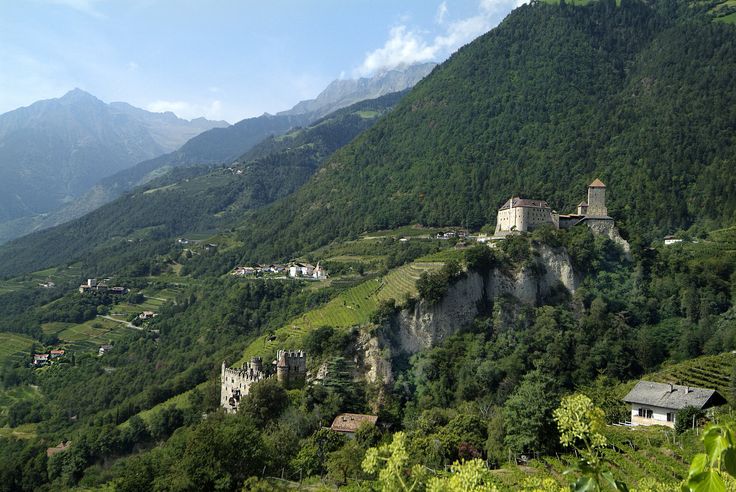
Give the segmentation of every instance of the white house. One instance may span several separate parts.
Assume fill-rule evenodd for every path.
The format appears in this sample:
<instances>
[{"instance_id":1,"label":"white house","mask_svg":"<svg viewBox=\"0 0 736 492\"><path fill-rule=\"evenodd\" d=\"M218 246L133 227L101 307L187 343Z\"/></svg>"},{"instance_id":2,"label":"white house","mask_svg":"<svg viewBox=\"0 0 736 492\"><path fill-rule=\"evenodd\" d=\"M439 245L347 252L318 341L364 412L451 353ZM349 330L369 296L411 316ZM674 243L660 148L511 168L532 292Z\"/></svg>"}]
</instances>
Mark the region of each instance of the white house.
<instances>
[{"instance_id":1,"label":"white house","mask_svg":"<svg viewBox=\"0 0 736 492\"><path fill-rule=\"evenodd\" d=\"M318 263L313 272L312 277L315 279L320 280L324 280L328 277L328 273L327 270Z\"/></svg>"},{"instance_id":2,"label":"white house","mask_svg":"<svg viewBox=\"0 0 736 492\"><path fill-rule=\"evenodd\" d=\"M698 388L672 384L647 381L642 380L622 399L631 405L631 425L661 425L674 427L677 411L690 406L703 410L727 403L725 398L713 389Z\"/></svg>"},{"instance_id":3,"label":"white house","mask_svg":"<svg viewBox=\"0 0 736 492\"><path fill-rule=\"evenodd\" d=\"M670 245L679 243L683 242L683 240L679 238L675 238L677 237L670 235L664 237L664 245Z\"/></svg>"},{"instance_id":4,"label":"white house","mask_svg":"<svg viewBox=\"0 0 736 492\"><path fill-rule=\"evenodd\" d=\"M315 267L310 264L294 263L289 266L289 277L295 278L298 277L310 277L313 275Z\"/></svg>"}]
</instances>

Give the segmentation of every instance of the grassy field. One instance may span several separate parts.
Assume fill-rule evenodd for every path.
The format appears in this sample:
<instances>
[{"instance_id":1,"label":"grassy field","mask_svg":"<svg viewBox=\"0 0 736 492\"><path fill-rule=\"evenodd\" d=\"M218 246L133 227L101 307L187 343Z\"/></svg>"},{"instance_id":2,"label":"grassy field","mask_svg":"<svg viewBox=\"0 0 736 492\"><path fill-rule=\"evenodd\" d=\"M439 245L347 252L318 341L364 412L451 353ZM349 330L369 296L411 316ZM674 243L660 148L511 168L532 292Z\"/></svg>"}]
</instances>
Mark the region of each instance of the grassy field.
<instances>
[{"instance_id":1,"label":"grassy field","mask_svg":"<svg viewBox=\"0 0 736 492\"><path fill-rule=\"evenodd\" d=\"M194 388L174 396L163 402L158 404L151 408L140 412L136 415L142 419L147 424L149 425L154 415L160 412L164 407L173 406L179 409L183 409L191 407L191 404L189 400L189 395L197 389L203 390L207 383L205 381ZM122 428L129 426L129 421L125 421L117 427Z\"/></svg>"},{"instance_id":2,"label":"grassy field","mask_svg":"<svg viewBox=\"0 0 736 492\"><path fill-rule=\"evenodd\" d=\"M8 280L0 281L0 294L26 288L42 288L37 284L46 282L50 280L59 285L70 281L79 279L81 272L80 264L76 264L68 267L50 268Z\"/></svg>"},{"instance_id":3,"label":"grassy field","mask_svg":"<svg viewBox=\"0 0 736 492\"><path fill-rule=\"evenodd\" d=\"M140 304L120 303L116 304L111 308L110 315L111 316L117 319L126 320L132 315L137 315L144 311L149 311L158 312L160 308L166 301L159 298L146 297L146 300Z\"/></svg>"},{"instance_id":4,"label":"grassy field","mask_svg":"<svg viewBox=\"0 0 736 492\"><path fill-rule=\"evenodd\" d=\"M273 341L268 341L267 335L258 338L247 348L240 363L256 355L268 357L275 355L276 350L280 348L300 348L305 334L319 326L330 326L340 329L347 329L353 326L368 325L372 313L378 308L380 302L391 298L402 304L407 295L416 296L416 281L422 272L439 270L444 264L440 262L414 262L391 271L386 276L368 280L342 293L323 306L292 320L285 326L277 330Z\"/></svg>"},{"instance_id":5,"label":"grassy field","mask_svg":"<svg viewBox=\"0 0 736 492\"><path fill-rule=\"evenodd\" d=\"M14 333L0 332L0 363L4 363L9 360L15 359L19 359L27 355L34 341L32 338L22 335Z\"/></svg>"},{"instance_id":6,"label":"grassy field","mask_svg":"<svg viewBox=\"0 0 736 492\"><path fill-rule=\"evenodd\" d=\"M48 334L55 333L60 341L60 346L65 349L71 351L75 351L96 352L101 344L106 344L120 339L127 335L136 332L120 323L99 317L80 324L55 322L43 324L42 327L43 331Z\"/></svg>"},{"instance_id":7,"label":"grassy field","mask_svg":"<svg viewBox=\"0 0 736 492\"><path fill-rule=\"evenodd\" d=\"M4 427L0 427L0 437L20 439L31 439L36 437L36 430L37 424L24 424L14 428Z\"/></svg>"}]
</instances>

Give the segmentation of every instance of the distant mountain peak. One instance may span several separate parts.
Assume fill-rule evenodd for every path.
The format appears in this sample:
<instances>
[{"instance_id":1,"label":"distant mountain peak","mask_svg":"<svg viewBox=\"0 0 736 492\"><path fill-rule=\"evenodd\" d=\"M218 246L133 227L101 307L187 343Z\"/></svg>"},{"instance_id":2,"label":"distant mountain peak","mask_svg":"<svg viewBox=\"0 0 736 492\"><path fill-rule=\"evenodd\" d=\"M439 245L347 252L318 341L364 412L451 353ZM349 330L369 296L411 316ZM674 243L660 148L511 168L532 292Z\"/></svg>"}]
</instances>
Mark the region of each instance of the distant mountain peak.
<instances>
[{"instance_id":1,"label":"distant mountain peak","mask_svg":"<svg viewBox=\"0 0 736 492\"><path fill-rule=\"evenodd\" d=\"M369 77L364 77L357 79L338 79L333 81L314 99L299 102L290 110L278 113L278 115L297 115L309 113L317 113L324 115L362 100L373 99L394 92L399 92L412 87L433 70L437 63L424 63L399 66L379 72Z\"/></svg>"},{"instance_id":2,"label":"distant mountain peak","mask_svg":"<svg viewBox=\"0 0 736 492\"><path fill-rule=\"evenodd\" d=\"M62 96L59 100L60 102L73 103L88 100L88 101L101 102L98 98L91 94L83 90L78 88L74 88Z\"/></svg>"}]
</instances>

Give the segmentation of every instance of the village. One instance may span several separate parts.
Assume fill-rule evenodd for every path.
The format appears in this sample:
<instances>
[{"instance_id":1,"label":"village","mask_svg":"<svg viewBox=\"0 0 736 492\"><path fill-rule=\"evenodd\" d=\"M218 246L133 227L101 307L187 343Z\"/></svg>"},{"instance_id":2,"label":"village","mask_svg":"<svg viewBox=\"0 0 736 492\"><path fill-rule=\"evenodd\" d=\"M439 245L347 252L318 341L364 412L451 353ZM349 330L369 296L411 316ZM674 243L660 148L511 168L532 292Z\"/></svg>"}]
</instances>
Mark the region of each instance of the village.
<instances>
[{"instance_id":1,"label":"village","mask_svg":"<svg viewBox=\"0 0 736 492\"><path fill-rule=\"evenodd\" d=\"M238 266L232 271L232 275L241 277L252 276L259 277L267 275L273 278L284 278L315 280L319 281L326 280L329 276L327 270L321 266L319 261L316 266L309 263L292 262L288 264L276 264L249 266Z\"/></svg>"}]
</instances>

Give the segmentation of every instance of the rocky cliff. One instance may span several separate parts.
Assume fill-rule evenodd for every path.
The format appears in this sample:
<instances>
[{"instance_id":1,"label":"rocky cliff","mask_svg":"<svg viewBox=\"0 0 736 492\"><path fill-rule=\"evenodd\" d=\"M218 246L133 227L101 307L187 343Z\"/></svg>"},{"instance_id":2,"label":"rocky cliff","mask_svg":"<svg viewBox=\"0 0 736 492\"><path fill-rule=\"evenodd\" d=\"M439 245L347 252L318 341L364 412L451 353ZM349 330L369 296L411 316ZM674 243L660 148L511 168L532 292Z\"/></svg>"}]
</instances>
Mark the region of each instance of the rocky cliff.
<instances>
[{"instance_id":1,"label":"rocky cliff","mask_svg":"<svg viewBox=\"0 0 736 492\"><path fill-rule=\"evenodd\" d=\"M398 312L370 337L364 337L360 342L365 370L365 377L370 382L382 381L389 384L392 380L390 359L398 355L409 355L431 347L467 326L480 314L488 309L500 297L512 297L521 304L536 306L543 304L549 298L562 290L574 292L580 280L575 273L569 256L564 249L555 249L539 245L534 251L533 258L516 271L500 267L493 268L485 275L475 272L467 272L448 288L447 294L438 302L434 303L422 300Z\"/></svg>"}]
</instances>

